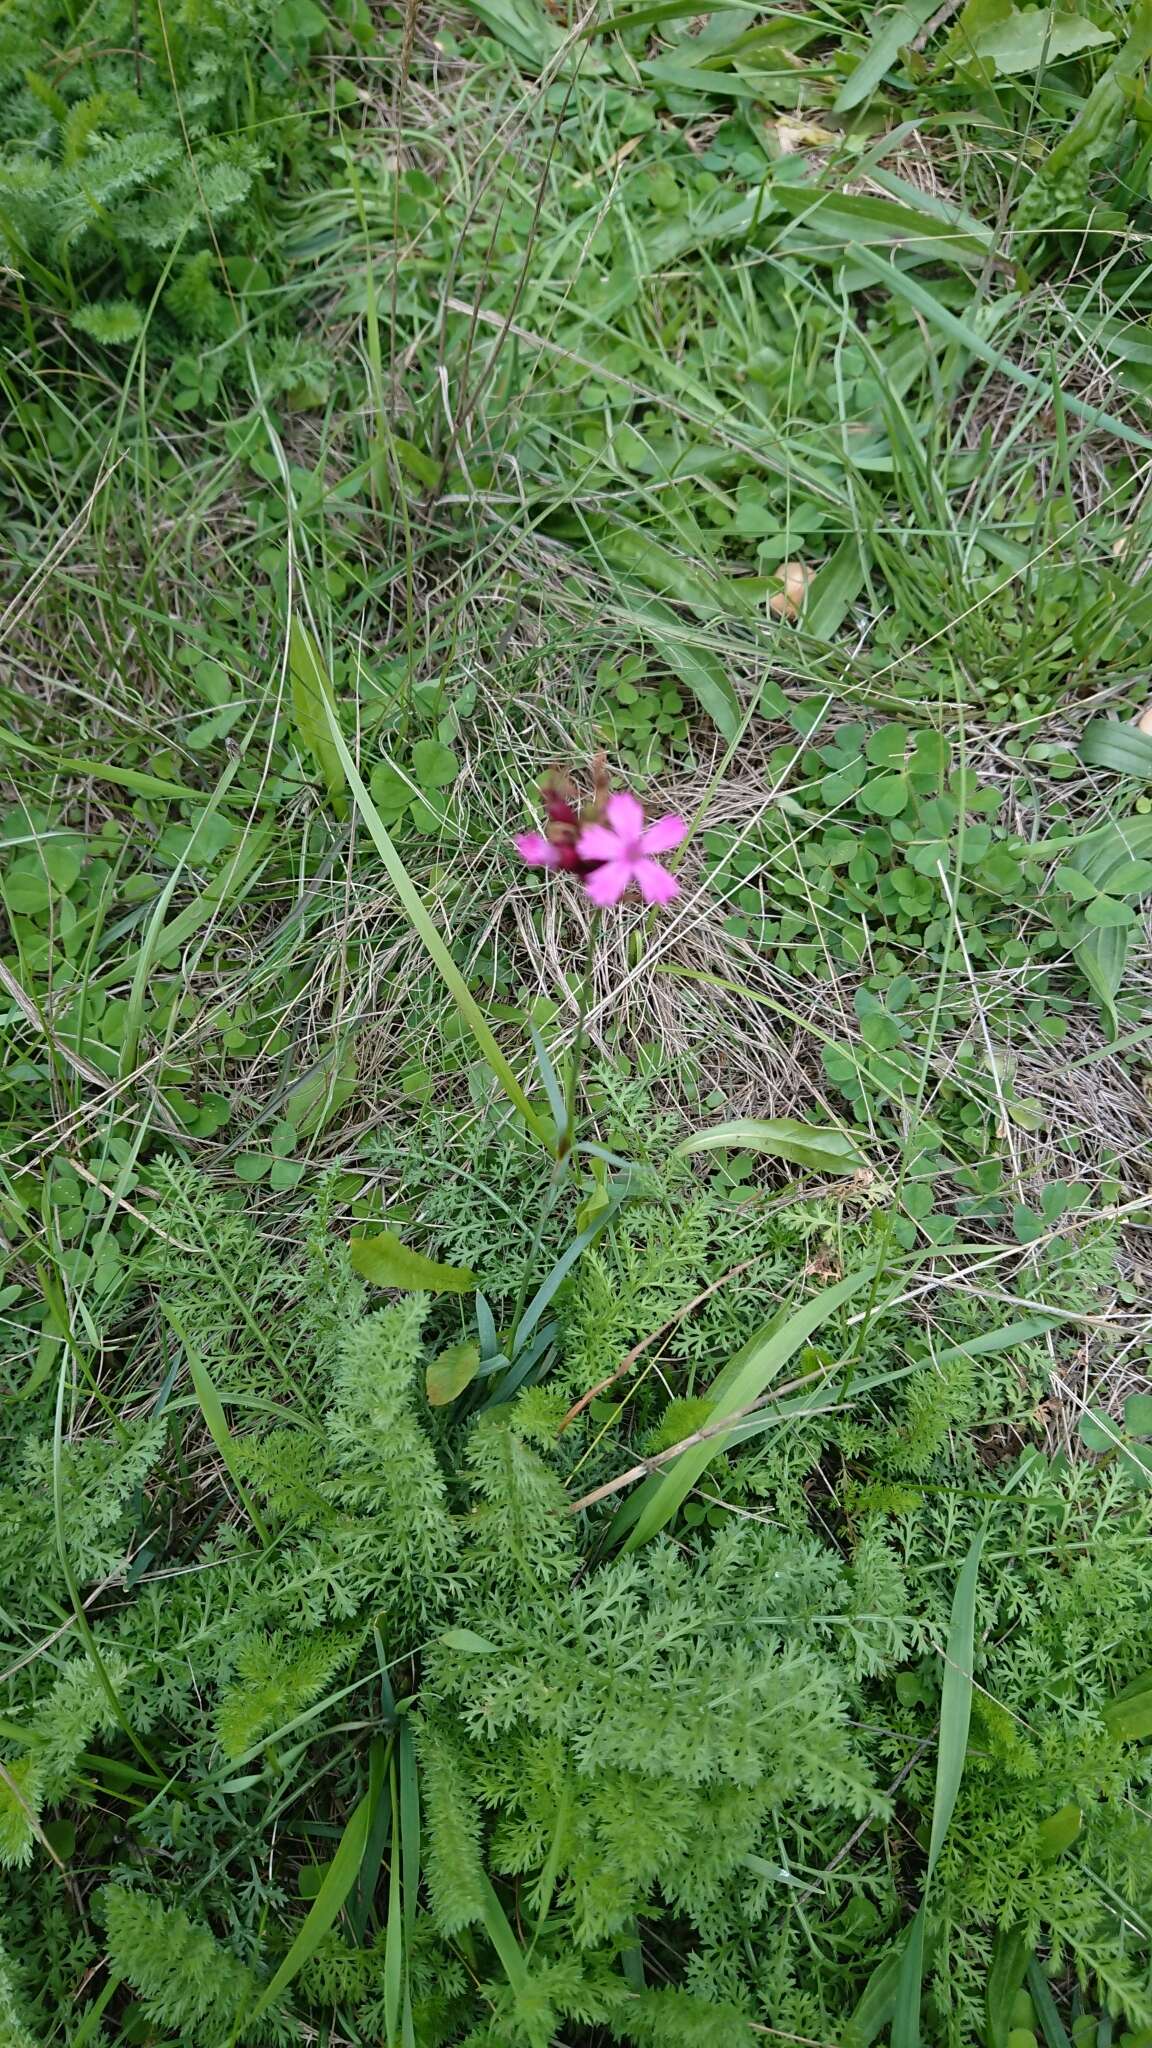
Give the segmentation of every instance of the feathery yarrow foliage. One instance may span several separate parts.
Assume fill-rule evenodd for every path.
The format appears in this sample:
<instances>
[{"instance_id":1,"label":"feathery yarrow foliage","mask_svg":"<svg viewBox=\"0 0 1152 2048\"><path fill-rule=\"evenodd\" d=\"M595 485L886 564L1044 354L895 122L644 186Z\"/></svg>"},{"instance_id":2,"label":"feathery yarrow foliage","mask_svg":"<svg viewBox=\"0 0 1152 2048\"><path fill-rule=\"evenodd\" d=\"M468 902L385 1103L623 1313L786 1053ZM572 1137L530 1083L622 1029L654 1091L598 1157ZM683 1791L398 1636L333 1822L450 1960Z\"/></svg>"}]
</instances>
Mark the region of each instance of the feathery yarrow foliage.
<instances>
[{"instance_id":1,"label":"feathery yarrow foliage","mask_svg":"<svg viewBox=\"0 0 1152 2048\"><path fill-rule=\"evenodd\" d=\"M1152 1665L1147 1579L1152 1499L1123 1463L1048 1456L1031 1423L1051 1363L1047 1344L1027 1338L981 1359L962 1348L992 1321L978 1300L946 1291L932 1306L831 1323L796 1363L819 1380L837 1360L836 1397L716 1458L665 1534L625 1555L607 1540L614 1503L573 1516L570 1502L701 1423L711 1380L780 1299L813 1292L821 1257L861 1264L878 1240L873 1210L810 1200L785 1207L678 1169L650 1182L556 1297L561 1332L548 1379L495 1406L483 1378L447 1409L428 1406L425 1369L466 1328L467 1304L412 1294L379 1307L316 1211L303 1260L284 1260L241 1213L180 1169L168 1176L169 1223L129 1313L167 1306L152 1395L143 1390L138 1344L101 1332L109 1396L122 1358L127 1422L95 1404L76 1416L54 1458L51 1395L35 1396L8 1443L0 1563L36 1655L10 1644L0 1744L0 1883L12 1968L0 1988L32 2038L89 1983L100 1929L125 1998L182 2048L340 2025L354 2042L387 2039L400 1998L427 2048L754 2043L753 2024L818 2040L841 2037L869 1978L901 1942L922 1887L945 1640L955 1580L977 1524L987 1524L976 1611L976 1691L965 1771L931 1894L924 2024L945 2048L976 2040L998 1931L1018 1926L1063 1986L1138 2026L1152 2024L1145 1907L1150 1867L1148 1748L1109 1723L1108 1702ZM244 2018L284 1960L365 1791L373 1801L363 1873L255 2029ZM523 1276L506 1160L492 1216L478 1175L463 1187L493 1300L513 1300ZM738 1265L743 1268L664 1349L659 1373L638 1373L562 1430L565 1409L633 1344ZM1083 1306L1115 1250L1103 1229L1071 1262L1057 1245L1028 1274L1047 1302ZM229 1471L218 1460L173 1327L210 1371L233 1436ZM193 1273L180 1246L191 1206L214 1249L211 1270ZM59 1531L101 1663L70 1628ZM45 1852L45 1838L68 1849L66 1876Z\"/></svg>"}]
</instances>

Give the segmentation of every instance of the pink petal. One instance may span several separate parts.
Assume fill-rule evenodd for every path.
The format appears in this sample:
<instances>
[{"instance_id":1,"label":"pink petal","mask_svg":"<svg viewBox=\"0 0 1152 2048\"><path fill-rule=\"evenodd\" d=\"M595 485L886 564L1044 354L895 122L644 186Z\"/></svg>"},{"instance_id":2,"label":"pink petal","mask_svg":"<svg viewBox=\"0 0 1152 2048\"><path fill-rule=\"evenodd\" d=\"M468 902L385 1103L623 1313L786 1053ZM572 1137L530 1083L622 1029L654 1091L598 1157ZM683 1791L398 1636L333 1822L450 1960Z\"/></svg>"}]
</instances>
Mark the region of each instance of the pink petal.
<instances>
[{"instance_id":1,"label":"pink petal","mask_svg":"<svg viewBox=\"0 0 1152 2048\"><path fill-rule=\"evenodd\" d=\"M642 858L633 864L632 873L645 900L652 904L667 904L679 893L679 883L676 877L659 863L649 858Z\"/></svg>"},{"instance_id":2,"label":"pink petal","mask_svg":"<svg viewBox=\"0 0 1152 2048\"><path fill-rule=\"evenodd\" d=\"M643 853L652 855L670 851L681 843L687 830L686 821L678 815L670 814L656 821L642 834L641 845Z\"/></svg>"},{"instance_id":3,"label":"pink petal","mask_svg":"<svg viewBox=\"0 0 1152 2048\"><path fill-rule=\"evenodd\" d=\"M607 907L618 902L626 890L633 875L633 864L626 860L616 859L592 870L585 878L585 886L589 897L593 903L601 907Z\"/></svg>"},{"instance_id":4,"label":"pink petal","mask_svg":"<svg viewBox=\"0 0 1152 2048\"><path fill-rule=\"evenodd\" d=\"M621 840L634 845L639 841L644 827L644 814L642 805L635 795L626 790L610 795L605 806L605 813L610 824Z\"/></svg>"},{"instance_id":5,"label":"pink petal","mask_svg":"<svg viewBox=\"0 0 1152 2048\"><path fill-rule=\"evenodd\" d=\"M626 850L616 834L602 824L589 824L582 831L577 842L577 850L582 859L609 862L621 858Z\"/></svg>"},{"instance_id":6,"label":"pink petal","mask_svg":"<svg viewBox=\"0 0 1152 2048\"><path fill-rule=\"evenodd\" d=\"M519 854L526 863L536 866L553 867L557 865L559 856L556 848L540 834L530 832L516 835L514 843Z\"/></svg>"}]
</instances>

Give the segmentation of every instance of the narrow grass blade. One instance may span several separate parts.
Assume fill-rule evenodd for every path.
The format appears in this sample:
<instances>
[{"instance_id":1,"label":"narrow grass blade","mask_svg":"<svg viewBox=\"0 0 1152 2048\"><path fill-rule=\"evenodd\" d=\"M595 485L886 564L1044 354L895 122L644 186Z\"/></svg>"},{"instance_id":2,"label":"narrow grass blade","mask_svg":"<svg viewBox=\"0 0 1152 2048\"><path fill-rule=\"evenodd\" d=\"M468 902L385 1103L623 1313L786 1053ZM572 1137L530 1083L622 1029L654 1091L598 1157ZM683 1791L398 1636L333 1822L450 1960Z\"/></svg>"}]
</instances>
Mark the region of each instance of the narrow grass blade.
<instances>
[{"instance_id":1,"label":"narrow grass blade","mask_svg":"<svg viewBox=\"0 0 1152 2048\"><path fill-rule=\"evenodd\" d=\"M391 1822L391 1807L388 1772L390 1741L377 1737L371 1744L369 1755L369 1793L372 1803L371 1817L365 1849L354 1892L347 1909L348 1923L357 1945L363 1946L366 1939L368 1921Z\"/></svg>"},{"instance_id":2,"label":"narrow grass blade","mask_svg":"<svg viewBox=\"0 0 1152 2048\"><path fill-rule=\"evenodd\" d=\"M974 1537L957 1583L951 1614L942 1689L936 1783L926 1879L931 1878L953 1814L964 1769L971 1712L974 1659L975 1607L978 1576L985 1535L983 1527Z\"/></svg>"},{"instance_id":3,"label":"narrow grass blade","mask_svg":"<svg viewBox=\"0 0 1152 2048\"><path fill-rule=\"evenodd\" d=\"M345 814L344 777L340 756L333 744L325 707L326 678L320 662L319 651L308 636L294 633L291 654L292 704L294 722L300 743L313 757L325 790L339 817Z\"/></svg>"},{"instance_id":4,"label":"narrow grass blade","mask_svg":"<svg viewBox=\"0 0 1152 2048\"><path fill-rule=\"evenodd\" d=\"M489 1939L498 1956L508 1981L515 1991L523 1991L527 1984L527 1972L525 1958L490 1880L481 1872L481 1881L484 1897L483 1923Z\"/></svg>"},{"instance_id":5,"label":"narrow grass blade","mask_svg":"<svg viewBox=\"0 0 1152 2048\"><path fill-rule=\"evenodd\" d=\"M971 1712L974 1651L976 1589L986 1530L981 1528L972 1541L955 1589L945 1653L932 1824L922 1900L909 1933L901 1965L890 2048L920 2048L920 2005L927 1900L932 1876L952 1818L965 1765Z\"/></svg>"},{"instance_id":6,"label":"narrow grass blade","mask_svg":"<svg viewBox=\"0 0 1152 2048\"><path fill-rule=\"evenodd\" d=\"M335 1922L357 1878L368 1839L373 1794L369 1791L364 1795L349 1820L310 1911L277 1971L266 1985L255 2005L238 2019L230 2044L231 2048L252 2028L256 2021L278 2000L313 1956Z\"/></svg>"},{"instance_id":7,"label":"narrow grass blade","mask_svg":"<svg viewBox=\"0 0 1152 2048\"><path fill-rule=\"evenodd\" d=\"M834 103L833 111L838 114L849 112L865 101L880 84L888 70L896 60L902 47L909 43L935 10L935 0L911 0L911 4L899 5L890 15L882 16L867 50L842 87Z\"/></svg>"},{"instance_id":8,"label":"narrow grass blade","mask_svg":"<svg viewBox=\"0 0 1152 2048\"><path fill-rule=\"evenodd\" d=\"M405 1965L401 1886L401 1825L394 1769L392 1776L392 1812L393 1820L389 1875L388 1909L385 1942L384 1986L385 2029L387 2048L398 2048Z\"/></svg>"},{"instance_id":9,"label":"narrow grass blade","mask_svg":"<svg viewBox=\"0 0 1152 2048\"><path fill-rule=\"evenodd\" d=\"M1069 2037L1060 2019L1048 1981L1033 1954L1027 1965L1026 1982L1047 2048L1071 2048Z\"/></svg>"},{"instance_id":10,"label":"narrow grass blade","mask_svg":"<svg viewBox=\"0 0 1152 2048\"><path fill-rule=\"evenodd\" d=\"M402 1876L404 1891L404 1923L409 1946L415 1929L422 1847L417 1754L410 1719L403 1719L400 1724L399 1747L399 1798L402 1844Z\"/></svg>"},{"instance_id":11,"label":"narrow grass blade","mask_svg":"<svg viewBox=\"0 0 1152 2048\"><path fill-rule=\"evenodd\" d=\"M1047 380L1021 368L1012 358L983 338L972 325L950 311L919 281L859 243L849 245L853 264L915 308L926 320L976 358L997 369L1002 375L1050 403L1051 393ZM1064 399L1068 411L1095 427L1146 452L1152 449L1152 437L1128 425L1125 421L1066 393Z\"/></svg>"},{"instance_id":12,"label":"narrow grass blade","mask_svg":"<svg viewBox=\"0 0 1152 2048\"><path fill-rule=\"evenodd\" d=\"M535 1023L529 1023L528 1031L545 1091L556 1127L558 1140L566 1134L568 1119L563 1090L541 1033Z\"/></svg>"},{"instance_id":13,"label":"narrow grass blade","mask_svg":"<svg viewBox=\"0 0 1152 2048\"><path fill-rule=\"evenodd\" d=\"M727 1367L711 1390L716 1402L712 1421L722 1421L726 1416L742 1414L761 1396L787 1362L824 1321L875 1277L876 1267L870 1264L820 1293L784 1321L775 1318ZM631 1551L659 1532L672 1518L709 1463L723 1452L726 1440L720 1435L688 1449L652 1486L646 1500L641 1497L639 1517L627 1538L624 1548ZM622 1518L618 1516L611 1533L618 1534Z\"/></svg>"},{"instance_id":14,"label":"narrow grass blade","mask_svg":"<svg viewBox=\"0 0 1152 2048\"><path fill-rule=\"evenodd\" d=\"M1069 1318L1054 1312L1049 1315L1039 1315L1012 1323L995 1330L986 1332L949 1347L936 1354L936 1366L944 1365L962 1358L978 1358L994 1355L1032 1341L1058 1327Z\"/></svg>"},{"instance_id":15,"label":"narrow grass blade","mask_svg":"<svg viewBox=\"0 0 1152 2048\"><path fill-rule=\"evenodd\" d=\"M490 1069L538 1141L551 1152L552 1142L546 1123L536 1111L504 1055L392 841L353 760L336 719L330 683L310 635L295 619L291 625L290 660L294 671L299 663L308 674L320 677L321 698L334 749L355 804L380 855L407 918L426 949Z\"/></svg>"},{"instance_id":16,"label":"narrow grass blade","mask_svg":"<svg viewBox=\"0 0 1152 2048\"><path fill-rule=\"evenodd\" d=\"M523 1349L569 1272L617 1213L621 1203L616 1200L594 1218L579 1234L556 1262L525 1310L517 1325L513 1342L513 1357Z\"/></svg>"},{"instance_id":17,"label":"narrow grass blade","mask_svg":"<svg viewBox=\"0 0 1152 2048\"><path fill-rule=\"evenodd\" d=\"M0 728L0 747L8 747L27 758L41 763L59 775L73 775L123 788L137 795L201 804L206 800L207 792L188 785L89 757L64 756L28 741L9 728ZM273 805L280 800L276 795L244 788L221 793L221 801L245 807L255 804Z\"/></svg>"},{"instance_id":18,"label":"narrow grass blade","mask_svg":"<svg viewBox=\"0 0 1152 2048\"><path fill-rule=\"evenodd\" d=\"M240 1476L238 1455L221 1400L207 1367L196 1351L178 1320L169 1309L164 1309L165 1316L184 1349L195 1391L208 1431L226 1469L236 1492L264 1547L268 1546L270 1539L268 1531Z\"/></svg>"}]
</instances>

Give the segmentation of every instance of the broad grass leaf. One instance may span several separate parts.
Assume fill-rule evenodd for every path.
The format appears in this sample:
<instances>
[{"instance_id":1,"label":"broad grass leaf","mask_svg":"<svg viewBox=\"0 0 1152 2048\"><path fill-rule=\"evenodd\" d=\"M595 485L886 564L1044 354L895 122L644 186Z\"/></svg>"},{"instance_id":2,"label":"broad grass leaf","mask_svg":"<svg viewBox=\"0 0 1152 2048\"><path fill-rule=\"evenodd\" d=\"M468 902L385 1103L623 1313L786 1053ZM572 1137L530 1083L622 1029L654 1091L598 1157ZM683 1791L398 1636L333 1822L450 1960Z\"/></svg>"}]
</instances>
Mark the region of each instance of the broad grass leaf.
<instances>
[{"instance_id":1,"label":"broad grass leaf","mask_svg":"<svg viewBox=\"0 0 1152 2048\"><path fill-rule=\"evenodd\" d=\"M814 638L829 641L838 633L867 580L868 562L864 548L855 535L849 535L830 558L818 569L808 592L803 621L803 631Z\"/></svg>"},{"instance_id":2,"label":"broad grass leaf","mask_svg":"<svg viewBox=\"0 0 1152 2048\"><path fill-rule=\"evenodd\" d=\"M840 2048L871 2048L871 2044L890 2022L894 2011L903 1953L899 1947L893 1947L874 1969L849 2020L840 2037Z\"/></svg>"},{"instance_id":3,"label":"broad grass leaf","mask_svg":"<svg viewBox=\"0 0 1152 2048\"><path fill-rule=\"evenodd\" d=\"M861 1168L867 1163L851 1138L833 1127L815 1126L791 1119L768 1120L738 1119L714 1127L682 1141L674 1150L673 1158L724 1149L748 1150L783 1159L815 1173L841 1174Z\"/></svg>"},{"instance_id":4,"label":"broad grass leaf","mask_svg":"<svg viewBox=\"0 0 1152 2048\"><path fill-rule=\"evenodd\" d=\"M1115 999L1123 980L1128 952L1128 931L1120 926L1102 927L1096 926L1073 948L1077 963L1100 1003L1106 1024L1114 1035L1119 1022Z\"/></svg>"},{"instance_id":5,"label":"broad grass leaf","mask_svg":"<svg viewBox=\"0 0 1152 2048\"><path fill-rule=\"evenodd\" d=\"M250 2011L238 2017L232 2045L250 2032L255 2022L277 2001L317 1952L337 1918L356 1880L368 1840L373 1796L369 1790L360 1801L349 1820L313 1904L281 1964Z\"/></svg>"},{"instance_id":6,"label":"broad grass leaf","mask_svg":"<svg viewBox=\"0 0 1152 2048\"><path fill-rule=\"evenodd\" d=\"M470 1270L435 1261L407 1246L391 1231L386 1230L371 1238L353 1237L350 1241L350 1259L354 1271L375 1286L410 1291L449 1292L466 1293L477 1285L477 1275Z\"/></svg>"},{"instance_id":7,"label":"broad grass leaf","mask_svg":"<svg viewBox=\"0 0 1152 2048\"><path fill-rule=\"evenodd\" d=\"M935 10L934 0L908 0L908 4L898 6L889 14L882 14L868 48L842 87L834 103L833 111L838 114L847 113L863 103L881 83L886 73L897 60L900 50L911 41Z\"/></svg>"},{"instance_id":8,"label":"broad grass leaf","mask_svg":"<svg viewBox=\"0 0 1152 2048\"><path fill-rule=\"evenodd\" d=\"M714 1423L745 1412L765 1391L794 1354L825 1321L875 1277L876 1267L870 1264L820 1292L791 1316L777 1315L726 1367L710 1391ZM623 1546L631 1551L654 1536L670 1521L709 1463L725 1451L723 1431L685 1450L660 1476L647 1481L627 1512L617 1516L610 1533L618 1535L639 1502L639 1514Z\"/></svg>"},{"instance_id":9,"label":"broad grass leaf","mask_svg":"<svg viewBox=\"0 0 1152 2048\"><path fill-rule=\"evenodd\" d=\"M699 0L655 0L655 4L625 10L605 16L581 30L582 37L589 39L673 20L700 15L701 9ZM746 12L742 0L712 0L711 12L723 11L729 8L738 13Z\"/></svg>"},{"instance_id":10,"label":"broad grass leaf","mask_svg":"<svg viewBox=\"0 0 1152 2048\"><path fill-rule=\"evenodd\" d=\"M939 218L935 213L886 198L823 192L810 186L779 184L773 192L773 205L795 216L799 227L812 227L827 247L835 237L838 257L843 255L843 244L857 245L920 249L944 261L973 264L987 252L987 237L967 233L953 221ZM810 253L815 256L825 252L814 248Z\"/></svg>"},{"instance_id":11,"label":"broad grass leaf","mask_svg":"<svg viewBox=\"0 0 1152 2048\"><path fill-rule=\"evenodd\" d=\"M710 649L695 644L671 631L663 631L649 623L654 615L650 609L644 619L646 636L665 664L692 693L700 707L716 726L725 740L732 742L737 739L742 725L741 707L720 658Z\"/></svg>"}]
</instances>

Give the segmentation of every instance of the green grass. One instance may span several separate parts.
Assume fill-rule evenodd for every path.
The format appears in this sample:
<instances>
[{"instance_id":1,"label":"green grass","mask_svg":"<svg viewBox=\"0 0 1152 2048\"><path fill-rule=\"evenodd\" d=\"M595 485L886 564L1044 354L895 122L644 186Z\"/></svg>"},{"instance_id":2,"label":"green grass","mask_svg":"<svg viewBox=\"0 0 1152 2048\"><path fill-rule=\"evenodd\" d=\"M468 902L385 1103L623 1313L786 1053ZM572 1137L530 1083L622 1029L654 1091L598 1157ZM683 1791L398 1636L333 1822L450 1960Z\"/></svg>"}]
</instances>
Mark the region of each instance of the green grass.
<instances>
[{"instance_id":1,"label":"green grass","mask_svg":"<svg viewBox=\"0 0 1152 2048\"><path fill-rule=\"evenodd\" d=\"M533 0L427 16L297 1L75 9L0 12L0 511L6 534L0 691L0 1366L6 1391L2 2022L14 2043L279 2040L298 2022L339 2043L735 2042L765 2037L965 2043L1017 2032L1076 2042L1143 2039L1148 1961L1147 1730L1114 1740L1104 1709L1146 1670L1146 1267L1152 747L1136 730L1150 671L1148 10L1087 0L1067 14L974 0L937 26L928 7L646 8L580 25ZM670 1847L693 1765L654 1732L650 1785L600 1750L594 1672L643 1648L645 1603L711 1627L725 1544L741 1542L740 1600L767 1568L765 1516L787 1569L867 1581L892 1631L872 1663L853 1632L796 1639L830 1742L834 1696L859 1732L858 1789L827 1811L718 1739L694 1812L718 1874L706 1900ZM403 1437L443 1579L340 1578L339 1514L369 1551L418 1543L420 1510L365 1509L331 1375L363 1305L342 1247L383 1230L482 1281L401 1348ZM672 909L609 915L594 932L580 1146L562 1173L552 1160L582 1012L589 919L576 886L522 870L510 849L554 763L584 786L600 749L617 779L691 820ZM561 1765L526 1707L496 1735L470 1718L486 1640L515 1671L501 1600L539 1644L569 1617L571 1661L536 1673L582 1702ZM852 1163L841 1179L738 1143L683 1163L684 1136L734 1118L802 1120ZM947 1648L950 1605L985 1517L966 1751ZM683 1681L682 1714L764 1685L730 1644ZM833 1339L812 1324L778 1413L756 1364L852 1282ZM626 1600L615 1541L632 1528L643 1590L618 1643L581 1599ZM477 1367L452 1404L426 1404L424 1371L463 1344ZM499 1477L478 1410L521 1387ZM561 1431L562 1414L649 1338L633 1369ZM787 564L809 581L798 617L773 610ZM948 1759L948 1836L932 1824L936 1752ZM665 1848L630 1864L650 1797ZM751 1343L730 1427L721 1370ZM587 1874L621 1859L619 1915ZM1042 1830L1074 1809L1082 1820L1050 1857ZM634 1828L629 1853L610 1841L612 1796ZM562 1503L597 1495L570 1537Z\"/></svg>"}]
</instances>

